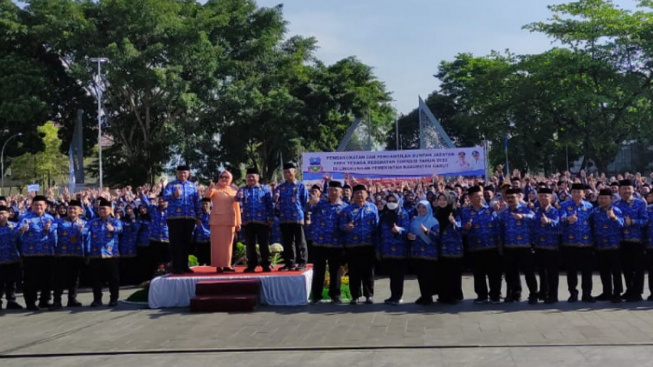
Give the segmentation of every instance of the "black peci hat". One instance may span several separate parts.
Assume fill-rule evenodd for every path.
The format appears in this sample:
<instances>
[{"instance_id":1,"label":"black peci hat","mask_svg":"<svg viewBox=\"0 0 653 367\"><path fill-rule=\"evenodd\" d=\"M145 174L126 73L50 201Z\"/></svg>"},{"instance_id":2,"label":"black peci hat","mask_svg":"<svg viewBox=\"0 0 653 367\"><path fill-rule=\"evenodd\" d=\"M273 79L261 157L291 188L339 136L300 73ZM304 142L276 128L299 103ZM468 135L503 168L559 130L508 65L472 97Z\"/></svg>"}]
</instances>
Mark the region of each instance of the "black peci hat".
<instances>
[{"instance_id":1,"label":"black peci hat","mask_svg":"<svg viewBox=\"0 0 653 367\"><path fill-rule=\"evenodd\" d=\"M178 166L177 166L176 170L179 171L190 171L190 167L187 165L180 165Z\"/></svg>"},{"instance_id":2,"label":"black peci hat","mask_svg":"<svg viewBox=\"0 0 653 367\"><path fill-rule=\"evenodd\" d=\"M468 195L471 195L482 191L481 187L477 186L474 186L468 189Z\"/></svg>"},{"instance_id":3,"label":"black peci hat","mask_svg":"<svg viewBox=\"0 0 653 367\"><path fill-rule=\"evenodd\" d=\"M611 189L601 189L599 192L599 196L613 196Z\"/></svg>"},{"instance_id":4,"label":"black peci hat","mask_svg":"<svg viewBox=\"0 0 653 367\"><path fill-rule=\"evenodd\" d=\"M259 173L258 169L254 167L249 167L251 168L247 168L246 173L247 174L259 174Z\"/></svg>"},{"instance_id":5,"label":"black peci hat","mask_svg":"<svg viewBox=\"0 0 653 367\"><path fill-rule=\"evenodd\" d=\"M338 188L342 188L342 186L341 182L333 180L328 183L328 187Z\"/></svg>"},{"instance_id":6,"label":"black peci hat","mask_svg":"<svg viewBox=\"0 0 653 367\"><path fill-rule=\"evenodd\" d=\"M584 184L580 183L573 183L571 186L571 190L586 190L587 188L588 187Z\"/></svg>"},{"instance_id":7,"label":"black peci hat","mask_svg":"<svg viewBox=\"0 0 653 367\"><path fill-rule=\"evenodd\" d=\"M360 191L367 191L367 189L364 185L360 184L353 186L353 192Z\"/></svg>"},{"instance_id":8,"label":"black peci hat","mask_svg":"<svg viewBox=\"0 0 653 367\"><path fill-rule=\"evenodd\" d=\"M285 164L284 162L283 168L284 170L291 169L295 169L297 168L295 163L293 162L286 162Z\"/></svg>"}]
</instances>

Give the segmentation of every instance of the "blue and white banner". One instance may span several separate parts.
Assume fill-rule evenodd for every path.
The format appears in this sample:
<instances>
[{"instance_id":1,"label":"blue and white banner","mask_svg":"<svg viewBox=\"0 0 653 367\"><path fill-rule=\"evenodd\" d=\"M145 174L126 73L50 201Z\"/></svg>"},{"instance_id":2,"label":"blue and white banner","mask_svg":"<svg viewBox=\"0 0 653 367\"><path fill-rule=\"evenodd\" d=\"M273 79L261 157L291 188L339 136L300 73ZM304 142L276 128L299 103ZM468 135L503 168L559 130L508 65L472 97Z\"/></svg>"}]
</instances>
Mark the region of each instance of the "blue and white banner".
<instances>
[{"instance_id":1,"label":"blue and white banner","mask_svg":"<svg viewBox=\"0 0 653 367\"><path fill-rule=\"evenodd\" d=\"M467 148L435 149L370 152L366 151L344 152L325 152L303 153L302 158L302 165L303 181L320 180L326 174L335 179L341 179L347 174L362 178L406 178L429 177L435 174L439 176L483 176L485 172L485 159L483 147Z\"/></svg>"}]
</instances>

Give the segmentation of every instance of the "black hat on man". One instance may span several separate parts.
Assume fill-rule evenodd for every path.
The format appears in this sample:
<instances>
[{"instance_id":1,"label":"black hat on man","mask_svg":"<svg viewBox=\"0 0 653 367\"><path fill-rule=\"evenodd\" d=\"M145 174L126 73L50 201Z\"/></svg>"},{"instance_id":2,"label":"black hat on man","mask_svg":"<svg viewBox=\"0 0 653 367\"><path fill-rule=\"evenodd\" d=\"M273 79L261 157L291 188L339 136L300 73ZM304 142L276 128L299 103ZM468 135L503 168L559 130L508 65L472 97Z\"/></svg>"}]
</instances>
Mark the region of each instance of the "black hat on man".
<instances>
[{"instance_id":1,"label":"black hat on man","mask_svg":"<svg viewBox=\"0 0 653 367\"><path fill-rule=\"evenodd\" d=\"M111 202L103 198L100 198L99 201L99 207L112 207Z\"/></svg>"},{"instance_id":2,"label":"black hat on man","mask_svg":"<svg viewBox=\"0 0 653 367\"><path fill-rule=\"evenodd\" d=\"M78 200L70 200L70 202L68 204L69 208L70 207L74 206L82 208L82 205L80 201Z\"/></svg>"},{"instance_id":3,"label":"black hat on man","mask_svg":"<svg viewBox=\"0 0 653 367\"><path fill-rule=\"evenodd\" d=\"M342 188L342 185L340 181L337 181L333 180L328 183L328 187L338 188Z\"/></svg>"},{"instance_id":4,"label":"black hat on man","mask_svg":"<svg viewBox=\"0 0 653 367\"><path fill-rule=\"evenodd\" d=\"M190 167L187 165L178 165L176 169L178 171L190 171Z\"/></svg>"},{"instance_id":5,"label":"black hat on man","mask_svg":"<svg viewBox=\"0 0 653 367\"><path fill-rule=\"evenodd\" d=\"M478 192L481 192L482 190L480 186L474 186L468 189L468 195L470 195L474 194Z\"/></svg>"},{"instance_id":6,"label":"black hat on man","mask_svg":"<svg viewBox=\"0 0 653 367\"><path fill-rule=\"evenodd\" d=\"M619 181L619 187L628 186L633 186L633 184L632 180L626 179Z\"/></svg>"},{"instance_id":7,"label":"black hat on man","mask_svg":"<svg viewBox=\"0 0 653 367\"><path fill-rule=\"evenodd\" d=\"M609 189L601 189L599 192L599 196L613 196L611 189L607 188Z\"/></svg>"},{"instance_id":8,"label":"black hat on man","mask_svg":"<svg viewBox=\"0 0 653 367\"><path fill-rule=\"evenodd\" d=\"M48 201L46 197L42 195L36 195L32 200L32 202L42 201L43 202L48 203Z\"/></svg>"},{"instance_id":9,"label":"black hat on man","mask_svg":"<svg viewBox=\"0 0 653 367\"><path fill-rule=\"evenodd\" d=\"M321 193L322 189L319 185L313 185L311 188L311 190L319 190Z\"/></svg>"},{"instance_id":10,"label":"black hat on man","mask_svg":"<svg viewBox=\"0 0 653 367\"><path fill-rule=\"evenodd\" d=\"M250 175L248 174L259 174L259 173L258 169L254 167L249 167L251 168L247 168L246 173L246 174Z\"/></svg>"},{"instance_id":11,"label":"black hat on man","mask_svg":"<svg viewBox=\"0 0 653 367\"><path fill-rule=\"evenodd\" d=\"M2 205L0 205L0 212L8 212L9 210L10 209L6 206Z\"/></svg>"},{"instance_id":12,"label":"black hat on man","mask_svg":"<svg viewBox=\"0 0 653 367\"><path fill-rule=\"evenodd\" d=\"M360 184L353 186L353 192L360 191L367 191L367 189L364 185Z\"/></svg>"},{"instance_id":13,"label":"black hat on man","mask_svg":"<svg viewBox=\"0 0 653 367\"><path fill-rule=\"evenodd\" d=\"M571 186L571 190L585 190L587 188L585 184L579 183L573 183Z\"/></svg>"},{"instance_id":14,"label":"black hat on man","mask_svg":"<svg viewBox=\"0 0 653 367\"><path fill-rule=\"evenodd\" d=\"M545 187L543 187L538 190L538 194L553 194L553 190L551 188Z\"/></svg>"},{"instance_id":15,"label":"black hat on man","mask_svg":"<svg viewBox=\"0 0 653 367\"><path fill-rule=\"evenodd\" d=\"M520 194L522 193L521 189L517 188L511 188L506 191L507 196L508 195Z\"/></svg>"},{"instance_id":16,"label":"black hat on man","mask_svg":"<svg viewBox=\"0 0 653 367\"><path fill-rule=\"evenodd\" d=\"M284 170L291 169L296 169L296 164L293 162L286 162L285 164L284 162L283 168Z\"/></svg>"}]
</instances>

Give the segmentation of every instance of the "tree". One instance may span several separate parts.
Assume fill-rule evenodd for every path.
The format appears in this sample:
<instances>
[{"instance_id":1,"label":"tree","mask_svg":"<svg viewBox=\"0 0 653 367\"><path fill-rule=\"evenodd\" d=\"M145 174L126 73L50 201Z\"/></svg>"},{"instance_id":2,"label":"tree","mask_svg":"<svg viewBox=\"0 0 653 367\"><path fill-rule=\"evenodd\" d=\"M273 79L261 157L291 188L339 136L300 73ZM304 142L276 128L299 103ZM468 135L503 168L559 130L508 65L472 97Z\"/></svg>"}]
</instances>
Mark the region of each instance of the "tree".
<instances>
[{"instance_id":1,"label":"tree","mask_svg":"<svg viewBox=\"0 0 653 367\"><path fill-rule=\"evenodd\" d=\"M11 164L12 170L12 180L21 186L31 183L39 183L49 188L53 183L66 182L68 175L68 157L60 152L61 140L58 136L58 129L52 122L48 122L37 128L38 133L42 136L43 151L36 153L26 153L13 159Z\"/></svg>"}]
</instances>

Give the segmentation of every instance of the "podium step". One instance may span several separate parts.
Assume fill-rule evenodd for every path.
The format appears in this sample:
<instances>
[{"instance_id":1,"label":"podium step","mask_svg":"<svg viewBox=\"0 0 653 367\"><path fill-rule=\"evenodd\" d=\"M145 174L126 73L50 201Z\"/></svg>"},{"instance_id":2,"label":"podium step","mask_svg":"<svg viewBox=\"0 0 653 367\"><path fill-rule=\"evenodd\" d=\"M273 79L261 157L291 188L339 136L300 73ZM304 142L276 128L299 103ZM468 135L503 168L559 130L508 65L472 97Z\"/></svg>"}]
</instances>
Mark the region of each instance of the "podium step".
<instances>
[{"instance_id":1,"label":"podium step","mask_svg":"<svg viewBox=\"0 0 653 367\"><path fill-rule=\"evenodd\" d=\"M191 299L190 308L191 312L249 312L254 311L255 307L259 304L259 299L258 295L244 294L246 295L221 295L197 296Z\"/></svg>"},{"instance_id":2,"label":"podium step","mask_svg":"<svg viewBox=\"0 0 653 367\"><path fill-rule=\"evenodd\" d=\"M196 284L196 296L225 295L235 295L233 294L244 295L249 294L259 296L262 282L258 279L225 279L223 280L219 280L201 281Z\"/></svg>"}]
</instances>

